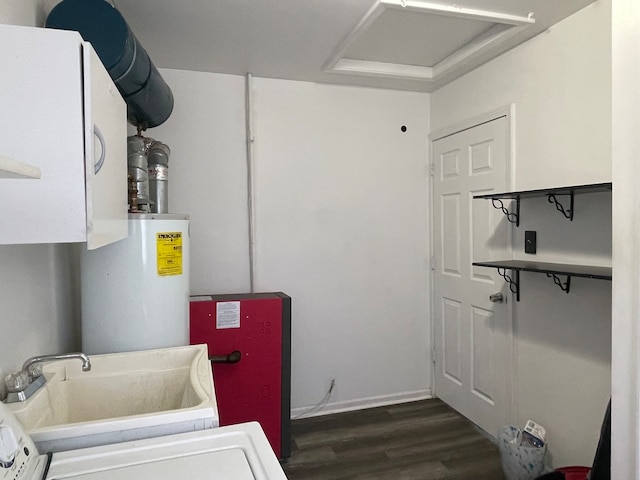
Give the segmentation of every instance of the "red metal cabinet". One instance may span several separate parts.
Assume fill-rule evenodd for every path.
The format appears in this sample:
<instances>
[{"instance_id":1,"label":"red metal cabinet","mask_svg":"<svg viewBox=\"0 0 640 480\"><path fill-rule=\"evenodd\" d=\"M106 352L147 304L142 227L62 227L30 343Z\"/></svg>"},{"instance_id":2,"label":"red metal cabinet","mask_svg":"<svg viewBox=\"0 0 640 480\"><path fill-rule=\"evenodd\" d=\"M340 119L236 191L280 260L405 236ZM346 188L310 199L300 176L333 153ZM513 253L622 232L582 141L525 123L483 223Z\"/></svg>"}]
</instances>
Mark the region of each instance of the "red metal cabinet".
<instances>
[{"instance_id":1,"label":"red metal cabinet","mask_svg":"<svg viewBox=\"0 0 640 480\"><path fill-rule=\"evenodd\" d=\"M190 297L190 344L207 344L212 363L214 382L221 426L255 420L259 422L278 458L285 459L290 456L290 382L291 324L291 298L283 293L266 293L226 295L194 296Z\"/></svg>"}]
</instances>

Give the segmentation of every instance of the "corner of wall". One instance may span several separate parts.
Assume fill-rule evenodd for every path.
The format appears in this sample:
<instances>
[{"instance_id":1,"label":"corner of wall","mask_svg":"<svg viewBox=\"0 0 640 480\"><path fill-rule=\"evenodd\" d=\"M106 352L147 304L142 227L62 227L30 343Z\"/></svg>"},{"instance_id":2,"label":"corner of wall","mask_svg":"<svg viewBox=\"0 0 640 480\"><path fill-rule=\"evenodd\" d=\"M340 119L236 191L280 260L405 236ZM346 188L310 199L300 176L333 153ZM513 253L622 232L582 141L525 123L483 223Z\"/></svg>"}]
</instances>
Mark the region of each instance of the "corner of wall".
<instances>
[{"instance_id":1,"label":"corner of wall","mask_svg":"<svg viewBox=\"0 0 640 480\"><path fill-rule=\"evenodd\" d=\"M29 26L38 26L38 13L43 0L0 0L0 24L7 24Z\"/></svg>"}]
</instances>

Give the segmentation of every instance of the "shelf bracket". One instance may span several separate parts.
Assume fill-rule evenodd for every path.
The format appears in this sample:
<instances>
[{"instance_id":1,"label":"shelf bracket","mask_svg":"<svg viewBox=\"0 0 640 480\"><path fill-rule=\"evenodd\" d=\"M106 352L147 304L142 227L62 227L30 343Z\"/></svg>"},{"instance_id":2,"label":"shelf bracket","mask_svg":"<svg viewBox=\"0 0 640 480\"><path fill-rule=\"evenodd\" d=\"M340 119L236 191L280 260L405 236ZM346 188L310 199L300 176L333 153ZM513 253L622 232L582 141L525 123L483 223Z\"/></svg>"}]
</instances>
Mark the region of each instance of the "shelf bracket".
<instances>
[{"instance_id":1,"label":"shelf bracket","mask_svg":"<svg viewBox=\"0 0 640 480\"><path fill-rule=\"evenodd\" d=\"M557 210L562 213L565 217L571 221L573 220L574 202L574 192L573 190L569 193L564 193L560 194L548 193L547 195L549 203L555 204ZM570 196L569 203L570 201L569 208L565 208L562 203L558 200L557 196Z\"/></svg>"},{"instance_id":2,"label":"shelf bracket","mask_svg":"<svg viewBox=\"0 0 640 480\"><path fill-rule=\"evenodd\" d=\"M571 276L569 275L566 276L566 281L563 283L560 278L554 273L546 273L547 278L553 278L555 284L560 287L560 289L566 293L569 293L570 289L570 284Z\"/></svg>"},{"instance_id":3,"label":"shelf bracket","mask_svg":"<svg viewBox=\"0 0 640 480\"><path fill-rule=\"evenodd\" d=\"M511 271L511 275L507 274L507 269L498 267L497 270L498 274L509 284L510 291L516 295L516 301L520 301L520 290L519 286L520 284L519 280L520 280L519 270Z\"/></svg>"},{"instance_id":4,"label":"shelf bracket","mask_svg":"<svg viewBox=\"0 0 640 480\"><path fill-rule=\"evenodd\" d=\"M520 203L520 197L515 198L516 204L515 212L509 212L508 208L504 206L503 201L499 198L492 198L492 204L494 208L500 210L504 213L506 217L509 222L515 224L517 228L519 225Z\"/></svg>"}]
</instances>

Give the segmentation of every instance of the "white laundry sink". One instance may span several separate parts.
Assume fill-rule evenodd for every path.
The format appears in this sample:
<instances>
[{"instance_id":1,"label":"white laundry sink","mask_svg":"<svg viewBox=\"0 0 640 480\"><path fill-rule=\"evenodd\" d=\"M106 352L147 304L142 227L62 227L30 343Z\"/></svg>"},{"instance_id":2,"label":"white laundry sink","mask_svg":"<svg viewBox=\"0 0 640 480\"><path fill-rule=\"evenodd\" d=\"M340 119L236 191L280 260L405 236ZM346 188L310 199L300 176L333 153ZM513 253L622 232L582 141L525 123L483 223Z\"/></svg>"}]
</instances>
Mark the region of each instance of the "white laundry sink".
<instances>
[{"instance_id":1,"label":"white laundry sink","mask_svg":"<svg viewBox=\"0 0 640 480\"><path fill-rule=\"evenodd\" d=\"M27 401L7 405L34 441L40 452L67 450L218 427L219 422L211 369L206 344L153 350L91 356L91 369L88 373L81 370L82 363L77 359L62 360L43 364L43 373L47 379L46 384Z\"/></svg>"}]
</instances>

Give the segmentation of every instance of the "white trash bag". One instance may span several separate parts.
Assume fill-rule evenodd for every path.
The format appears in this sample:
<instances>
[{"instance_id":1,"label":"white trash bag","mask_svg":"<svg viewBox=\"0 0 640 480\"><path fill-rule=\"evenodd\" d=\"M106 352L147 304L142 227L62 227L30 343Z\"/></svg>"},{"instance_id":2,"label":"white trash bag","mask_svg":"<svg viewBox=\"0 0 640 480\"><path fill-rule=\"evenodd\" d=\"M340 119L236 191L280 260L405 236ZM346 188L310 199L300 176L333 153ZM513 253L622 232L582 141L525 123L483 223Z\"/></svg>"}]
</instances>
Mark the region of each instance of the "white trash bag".
<instances>
[{"instance_id":1,"label":"white trash bag","mask_svg":"<svg viewBox=\"0 0 640 480\"><path fill-rule=\"evenodd\" d=\"M500 428L498 436L498 444L503 470L507 480L532 480L541 475L545 467L545 457L547 449L546 443L539 447L534 446L522 442L522 430L518 427L509 425Z\"/></svg>"}]
</instances>

